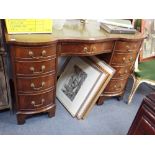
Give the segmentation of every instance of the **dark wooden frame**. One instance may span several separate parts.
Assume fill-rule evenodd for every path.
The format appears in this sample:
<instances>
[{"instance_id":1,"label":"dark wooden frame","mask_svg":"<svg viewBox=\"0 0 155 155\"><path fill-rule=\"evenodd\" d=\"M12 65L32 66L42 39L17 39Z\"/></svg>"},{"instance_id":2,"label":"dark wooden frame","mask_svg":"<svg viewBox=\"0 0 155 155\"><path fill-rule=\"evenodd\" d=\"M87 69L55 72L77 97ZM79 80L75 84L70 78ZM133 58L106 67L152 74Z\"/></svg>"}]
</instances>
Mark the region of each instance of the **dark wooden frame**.
<instances>
[{"instance_id":1,"label":"dark wooden frame","mask_svg":"<svg viewBox=\"0 0 155 155\"><path fill-rule=\"evenodd\" d=\"M128 135L155 135L155 93L152 93L150 94L145 97L144 98L134 119L131 126L130 127L129 132L128 130Z\"/></svg>"}]
</instances>

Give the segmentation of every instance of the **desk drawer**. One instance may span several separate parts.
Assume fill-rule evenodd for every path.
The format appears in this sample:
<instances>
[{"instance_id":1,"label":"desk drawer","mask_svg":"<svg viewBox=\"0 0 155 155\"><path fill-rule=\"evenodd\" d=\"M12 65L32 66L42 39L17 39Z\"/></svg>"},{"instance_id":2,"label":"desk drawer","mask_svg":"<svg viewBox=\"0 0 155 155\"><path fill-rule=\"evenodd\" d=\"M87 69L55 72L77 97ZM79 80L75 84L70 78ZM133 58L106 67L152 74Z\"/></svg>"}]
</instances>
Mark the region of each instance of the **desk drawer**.
<instances>
[{"instance_id":1,"label":"desk drawer","mask_svg":"<svg viewBox=\"0 0 155 155\"><path fill-rule=\"evenodd\" d=\"M117 51L130 52L137 51L138 50L141 44L141 42L129 42L117 41L115 47L115 51Z\"/></svg>"},{"instance_id":2,"label":"desk drawer","mask_svg":"<svg viewBox=\"0 0 155 155\"><path fill-rule=\"evenodd\" d=\"M127 77L131 74L131 70L133 65L121 66L114 65L112 66L116 71L113 77L114 78L126 77L127 75Z\"/></svg>"},{"instance_id":3,"label":"desk drawer","mask_svg":"<svg viewBox=\"0 0 155 155\"><path fill-rule=\"evenodd\" d=\"M55 72L56 60L55 58L51 59L50 59L46 61L18 61L15 63L16 75L19 76L29 76L40 75L48 73Z\"/></svg>"},{"instance_id":4,"label":"desk drawer","mask_svg":"<svg viewBox=\"0 0 155 155\"><path fill-rule=\"evenodd\" d=\"M127 80L127 78L123 78L125 79L113 79L109 82L104 91L104 93L111 93L123 91L125 87Z\"/></svg>"},{"instance_id":5,"label":"desk drawer","mask_svg":"<svg viewBox=\"0 0 155 155\"><path fill-rule=\"evenodd\" d=\"M122 53L114 52L113 56L112 57L111 64L119 64L123 65L131 63L132 65L134 63L136 59L137 53Z\"/></svg>"},{"instance_id":6,"label":"desk drawer","mask_svg":"<svg viewBox=\"0 0 155 155\"><path fill-rule=\"evenodd\" d=\"M114 45L114 41L109 41L111 42L96 43L91 45L91 51L89 51L93 54L99 53L97 54L101 53L105 53L103 52L109 53L107 52L112 52Z\"/></svg>"},{"instance_id":7,"label":"desk drawer","mask_svg":"<svg viewBox=\"0 0 155 155\"><path fill-rule=\"evenodd\" d=\"M13 52L15 52L15 57L16 59L31 60L45 59L50 58L56 55L56 46L55 44L52 46L47 46L33 47L33 46L31 47L15 46Z\"/></svg>"},{"instance_id":8,"label":"desk drawer","mask_svg":"<svg viewBox=\"0 0 155 155\"><path fill-rule=\"evenodd\" d=\"M54 87L55 78L55 74L51 74L49 75L38 77L28 77L17 78L17 90L20 92L27 93L32 92L43 91L47 89L49 89L53 87Z\"/></svg>"},{"instance_id":9,"label":"desk drawer","mask_svg":"<svg viewBox=\"0 0 155 155\"><path fill-rule=\"evenodd\" d=\"M86 55L86 54L90 55L102 53L107 52L105 53L110 52L112 52L114 44L114 42L112 41L108 42L98 43L91 43L87 44L81 43L62 43L61 48L61 55L69 54L70 55L75 55L73 54L78 55L76 54L82 55Z\"/></svg>"},{"instance_id":10,"label":"desk drawer","mask_svg":"<svg viewBox=\"0 0 155 155\"><path fill-rule=\"evenodd\" d=\"M54 92L55 91L51 90L50 91L38 94L28 94L30 95L22 94L24 95L20 94L18 96L19 105L18 103L18 109L23 110L29 111L38 110L47 106L53 105L54 103L55 97Z\"/></svg>"}]
</instances>

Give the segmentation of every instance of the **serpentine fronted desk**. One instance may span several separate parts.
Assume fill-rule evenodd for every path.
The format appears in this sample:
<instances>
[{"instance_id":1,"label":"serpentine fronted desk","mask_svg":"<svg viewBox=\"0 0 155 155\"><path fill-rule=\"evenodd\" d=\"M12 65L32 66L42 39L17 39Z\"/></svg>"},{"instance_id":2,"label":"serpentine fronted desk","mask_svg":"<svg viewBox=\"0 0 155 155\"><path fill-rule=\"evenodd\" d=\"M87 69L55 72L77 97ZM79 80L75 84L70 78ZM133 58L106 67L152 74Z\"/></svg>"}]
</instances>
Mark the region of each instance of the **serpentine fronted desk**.
<instances>
[{"instance_id":1,"label":"serpentine fronted desk","mask_svg":"<svg viewBox=\"0 0 155 155\"><path fill-rule=\"evenodd\" d=\"M17 118L18 124L23 124L27 115L43 112L48 112L48 116L51 117L55 115L56 82L57 58L60 56L88 56L97 55L100 59L104 60L114 68L116 69L116 72L112 79L102 94L98 102L101 103L104 97L115 96L123 96L125 86L128 78L132 71L135 60L139 51L144 38L143 34L137 33L133 35L121 34L110 34L101 29L94 23L89 23L85 24L79 23L76 25L70 24L65 24L62 30L56 30L54 29L52 34L30 34L10 35L6 34L6 42L8 45L11 56L12 63L13 69L13 77L15 89L16 96L16 100Z\"/></svg>"}]
</instances>

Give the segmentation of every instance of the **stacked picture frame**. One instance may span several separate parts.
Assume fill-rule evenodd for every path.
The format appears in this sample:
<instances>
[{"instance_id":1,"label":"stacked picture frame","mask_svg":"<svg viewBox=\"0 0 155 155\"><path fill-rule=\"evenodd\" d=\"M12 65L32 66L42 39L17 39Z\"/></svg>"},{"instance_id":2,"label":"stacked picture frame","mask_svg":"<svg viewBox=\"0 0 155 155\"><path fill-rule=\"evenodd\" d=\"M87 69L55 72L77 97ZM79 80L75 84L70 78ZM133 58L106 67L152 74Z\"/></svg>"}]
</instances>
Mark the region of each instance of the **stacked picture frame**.
<instances>
[{"instance_id":1,"label":"stacked picture frame","mask_svg":"<svg viewBox=\"0 0 155 155\"><path fill-rule=\"evenodd\" d=\"M70 113L73 117L77 117L79 119L85 119L95 104L99 97L110 80L114 74L115 70L104 62L94 56L90 57L72 57L68 59L60 76L57 83L57 88L56 95L58 99Z\"/></svg>"}]
</instances>

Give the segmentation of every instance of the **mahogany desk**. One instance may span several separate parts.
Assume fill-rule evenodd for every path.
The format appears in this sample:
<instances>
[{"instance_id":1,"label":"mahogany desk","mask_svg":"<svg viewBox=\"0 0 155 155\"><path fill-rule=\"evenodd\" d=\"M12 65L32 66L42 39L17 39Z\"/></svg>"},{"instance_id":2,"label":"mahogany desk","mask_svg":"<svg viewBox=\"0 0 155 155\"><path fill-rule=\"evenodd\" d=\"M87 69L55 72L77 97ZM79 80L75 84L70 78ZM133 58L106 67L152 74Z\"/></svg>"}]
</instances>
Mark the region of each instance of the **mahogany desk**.
<instances>
[{"instance_id":1,"label":"mahogany desk","mask_svg":"<svg viewBox=\"0 0 155 155\"><path fill-rule=\"evenodd\" d=\"M107 33L102 29L99 28L95 22L91 23L93 22L85 24L79 23L76 25L71 23L64 25L63 30L58 30L54 29L52 34L36 34L14 35L10 35L6 34L6 42L11 55L11 59L13 70L13 79L15 88L16 100L17 118L18 124L23 124L27 115L30 115L42 112L48 112L48 116L51 117L55 115L56 82L57 64L57 58L60 56L87 56L98 55L99 58L105 60L109 64L116 69L116 72L112 79L99 99L98 104L102 103L104 97L117 96L122 96L129 76L132 72L134 63L141 46L142 42L144 38L142 34L138 33L133 35L121 34L111 34Z\"/></svg>"}]
</instances>

